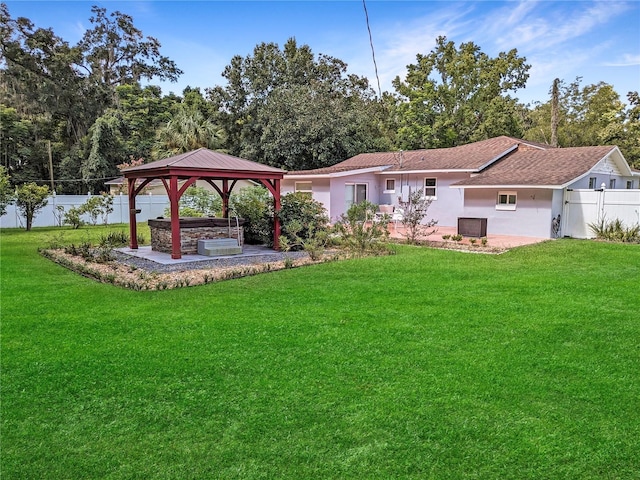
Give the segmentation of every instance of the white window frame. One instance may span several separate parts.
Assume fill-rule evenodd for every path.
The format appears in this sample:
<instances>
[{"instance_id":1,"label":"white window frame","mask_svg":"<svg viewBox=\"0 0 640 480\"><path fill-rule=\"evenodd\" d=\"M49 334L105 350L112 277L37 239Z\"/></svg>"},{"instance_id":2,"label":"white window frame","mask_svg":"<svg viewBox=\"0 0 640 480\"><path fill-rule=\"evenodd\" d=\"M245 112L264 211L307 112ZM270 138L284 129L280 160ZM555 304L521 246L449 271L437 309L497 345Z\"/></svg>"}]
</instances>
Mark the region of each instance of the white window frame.
<instances>
[{"instance_id":1,"label":"white window frame","mask_svg":"<svg viewBox=\"0 0 640 480\"><path fill-rule=\"evenodd\" d=\"M396 183L396 179L394 178L388 178L383 181L385 182L384 187L383 193L387 194L394 193L395 193L396 189L395 187ZM393 182L393 188L389 188L389 182Z\"/></svg>"},{"instance_id":2,"label":"white window frame","mask_svg":"<svg viewBox=\"0 0 640 480\"><path fill-rule=\"evenodd\" d=\"M312 182L295 182L295 184L294 189L296 193L298 192L307 194L312 197L312 191L313 193L312 186ZM299 185L308 185L309 187L308 189L299 187Z\"/></svg>"},{"instance_id":3,"label":"white window frame","mask_svg":"<svg viewBox=\"0 0 640 480\"><path fill-rule=\"evenodd\" d=\"M426 199L437 200L437 178L433 177L425 177L423 183L423 193ZM427 189L433 189L434 194L432 195L427 194ZM434 184L432 185L427 186L427 181L429 180L433 180Z\"/></svg>"},{"instance_id":4,"label":"white window frame","mask_svg":"<svg viewBox=\"0 0 640 480\"><path fill-rule=\"evenodd\" d=\"M354 192L353 204L347 204L346 193L345 194L345 206L348 211L351 205L359 203L357 198L358 186L364 186L365 190L365 196L364 201L367 201L369 197L369 192L368 183L349 182L345 184L345 191L347 187L354 187Z\"/></svg>"},{"instance_id":5,"label":"white window frame","mask_svg":"<svg viewBox=\"0 0 640 480\"><path fill-rule=\"evenodd\" d=\"M609 189L615 189L616 187L616 179L610 179L609 182Z\"/></svg>"},{"instance_id":6,"label":"white window frame","mask_svg":"<svg viewBox=\"0 0 640 480\"><path fill-rule=\"evenodd\" d=\"M626 188L629 189L633 189L634 183L634 181L632 180L627 180L626 184Z\"/></svg>"},{"instance_id":7,"label":"white window frame","mask_svg":"<svg viewBox=\"0 0 640 480\"><path fill-rule=\"evenodd\" d=\"M595 190L597 186L597 177L589 177L589 181L588 188L591 189Z\"/></svg>"},{"instance_id":8,"label":"white window frame","mask_svg":"<svg viewBox=\"0 0 640 480\"><path fill-rule=\"evenodd\" d=\"M496 202L496 210L512 211L516 210L517 202L517 191L499 191L497 195ZM501 203L501 197L505 197L506 203ZM513 196L513 202L511 202L512 198Z\"/></svg>"}]
</instances>

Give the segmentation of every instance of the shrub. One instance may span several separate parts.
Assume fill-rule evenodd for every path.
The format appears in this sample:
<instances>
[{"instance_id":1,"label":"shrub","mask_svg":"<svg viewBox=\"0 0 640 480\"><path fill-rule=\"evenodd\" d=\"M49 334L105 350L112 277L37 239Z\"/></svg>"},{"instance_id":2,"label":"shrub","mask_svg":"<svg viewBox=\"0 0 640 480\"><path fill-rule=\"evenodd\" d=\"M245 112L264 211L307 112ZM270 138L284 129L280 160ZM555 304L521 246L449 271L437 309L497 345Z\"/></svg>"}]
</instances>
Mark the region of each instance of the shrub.
<instances>
[{"instance_id":1,"label":"shrub","mask_svg":"<svg viewBox=\"0 0 640 480\"><path fill-rule=\"evenodd\" d=\"M90 197L80 208L80 214L88 214L92 225L96 225L99 217L102 217L103 224L108 224L108 215L113 212L113 197L103 193L102 195Z\"/></svg>"},{"instance_id":2,"label":"shrub","mask_svg":"<svg viewBox=\"0 0 640 480\"><path fill-rule=\"evenodd\" d=\"M297 250L303 248L306 241L310 246L313 242L307 242L313 240L322 232L326 232L327 226L329 221L324 206L307 195L300 192L295 193L290 193L282 197L281 202L281 208L279 215L282 227L282 233L281 237L291 250Z\"/></svg>"},{"instance_id":3,"label":"shrub","mask_svg":"<svg viewBox=\"0 0 640 480\"><path fill-rule=\"evenodd\" d=\"M383 219L381 222L370 222L369 220L373 218L377 209L376 205L366 201L358 204L353 204L346 213L342 215L334 227L338 235L343 246L355 254L364 254L368 252L380 252L384 250L388 250L386 242L389 235L387 228L388 220Z\"/></svg>"},{"instance_id":4,"label":"shrub","mask_svg":"<svg viewBox=\"0 0 640 480\"><path fill-rule=\"evenodd\" d=\"M273 199L266 188L260 186L244 187L237 193L231 195L230 200L230 209L239 217L245 219L246 222L244 228L245 242L249 244L265 244L273 247Z\"/></svg>"},{"instance_id":5,"label":"shrub","mask_svg":"<svg viewBox=\"0 0 640 480\"><path fill-rule=\"evenodd\" d=\"M75 229L77 229L85 223L81 218L82 212L81 207L72 207L64 214L64 223L70 225Z\"/></svg>"},{"instance_id":6,"label":"shrub","mask_svg":"<svg viewBox=\"0 0 640 480\"><path fill-rule=\"evenodd\" d=\"M427 215L428 210L432 202L429 198L425 197L422 190L415 190L409 194L408 201L405 202L401 201L400 206L402 210L402 217L400 221L405 228L404 234L407 238L407 243L416 243L419 236L428 236L438 231L434 228L439 221L432 219L425 223L423 222Z\"/></svg>"},{"instance_id":7,"label":"shrub","mask_svg":"<svg viewBox=\"0 0 640 480\"><path fill-rule=\"evenodd\" d=\"M617 219L608 222L604 216L598 222L589 224L589 227L596 236L596 238L609 241L613 241L629 243L640 243L640 225L636 224L629 227L626 227L620 219L616 218Z\"/></svg>"},{"instance_id":8,"label":"shrub","mask_svg":"<svg viewBox=\"0 0 640 480\"><path fill-rule=\"evenodd\" d=\"M205 217L203 216L213 217L220 216L222 209L222 201L219 195L202 187L191 185L182 195L179 202L179 215L182 217ZM165 217L170 217L171 213L168 207L164 212Z\"/></svg>"},{"instance_id":9,"label":"shrub","mask_svg":"<svg viewBox=\"0 0 640 480\"><path fill-rule=\"evenodd\" d=\"M121 231L110 231L105 235L101 235L99 241L99 247L121 247L127 245L129 241L129 237L125 232Z\"/></svg>"}]
</instances>

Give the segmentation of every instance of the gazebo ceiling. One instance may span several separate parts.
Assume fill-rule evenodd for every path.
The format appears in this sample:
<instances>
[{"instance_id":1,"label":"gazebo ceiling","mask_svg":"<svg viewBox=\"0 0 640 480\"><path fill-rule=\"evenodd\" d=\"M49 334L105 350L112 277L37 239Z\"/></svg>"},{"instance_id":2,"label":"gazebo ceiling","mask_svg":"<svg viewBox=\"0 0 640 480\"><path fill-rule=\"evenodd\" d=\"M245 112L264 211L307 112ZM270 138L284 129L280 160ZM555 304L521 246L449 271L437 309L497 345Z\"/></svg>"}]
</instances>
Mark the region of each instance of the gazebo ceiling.
<instances>
[{"instance_id":1,"label":"gazebo ceiling","mask_svg":"<svg viewBox=\"0 0 640 480\"><path fill-rule=\"evenodd\" d=\"M196 150L138 166L127 168L122 172L126 178L136 178L161 177L174 175L187 176L192 176L246 179L261 178L269 179L282 178L286 171L280 169L255 162L204 148Z\"/></svg>"}]
</instances>

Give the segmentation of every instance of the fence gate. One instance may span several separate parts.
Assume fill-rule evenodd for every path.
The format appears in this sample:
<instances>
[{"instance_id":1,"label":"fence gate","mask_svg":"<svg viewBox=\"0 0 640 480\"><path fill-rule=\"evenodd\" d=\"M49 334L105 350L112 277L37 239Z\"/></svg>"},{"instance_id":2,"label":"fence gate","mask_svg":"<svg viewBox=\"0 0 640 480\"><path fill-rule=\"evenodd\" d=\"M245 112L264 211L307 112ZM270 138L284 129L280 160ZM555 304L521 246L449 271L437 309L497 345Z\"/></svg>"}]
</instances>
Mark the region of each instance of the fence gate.
<instances>
[{"instance_id":1,"label":"fence gate","mask_svg":"<svg viewBox=\"0 0 640 480\"><path fill-rule=\"evenodd\" d=\"M604 218L609 221L620 219L628 227L640 223L640 190L636 189L630 190L587 190L582 189L578 190L566 190L564 199L562 235L576 238L593 238L594 234L588 224L595 224Z\"/></svg>"}]
</instances>

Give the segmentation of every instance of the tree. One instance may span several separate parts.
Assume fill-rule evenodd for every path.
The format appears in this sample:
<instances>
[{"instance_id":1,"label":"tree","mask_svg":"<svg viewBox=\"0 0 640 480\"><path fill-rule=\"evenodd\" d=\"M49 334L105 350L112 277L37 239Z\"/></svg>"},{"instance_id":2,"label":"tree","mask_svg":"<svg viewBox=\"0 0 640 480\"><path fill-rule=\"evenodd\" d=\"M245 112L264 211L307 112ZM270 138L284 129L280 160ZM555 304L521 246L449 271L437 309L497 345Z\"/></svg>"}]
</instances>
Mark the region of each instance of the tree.
<instances>
[{"instance_id":1,"label":"tree","mask_svg":"<svg viewBox=\"0 0 640 480\"><path fill-rule=\"evenodd\" d=\"M567 84L562 81L554 81L552 88L552 99L545 103L539 103L528 115L529 125L524 133L523 138L553 145L553 91L557 89L557 117L555 121L557 125L557 146L564 147L586 146L615 143L624 135L625 107L611 85L601 82L581 87L581 79L577 78L574 82Z\"/></svg>"},{"instance_id":2,"label":"tree","mask_svg":"<svg viewBox=\"0 0 640 480\"><path fill-rule=\"evenodd\" d=\"M121 133L122 121L118 112L111 110L106 114L98 118L90 130L89 143L90 149L88 157L83 163L82 168L82 177L86 184L92 190L98 189L104 185L105 179L118 175L117 164L121 162L122 158L126 158L126 152L124 148L124 141Z\"/></svg>"},{"instance_id":3,"label":"tree","mask_svg":"<svg viewBox=\"0 0 640 480\"><path fill-rule=\"evenodd\" d=\"M214 150L221 148L226 138L224 130L220 127L204 117L200 111L187 108L180 108L167 124L159 128L157 132L155 145L152 151L152 157L156 159L166 158L200 148L206 148Z\"/></svg>"},{"instance_id":4,"label":"tree","mask_svg":"<svg viewBox=\"0 0 640 480\"><path fill-rule=\"evenodd\" d=\"M491 58L472 42L460 44L459 48L441 35L436 42L436 47L427 55L417 54L417 64L410 65L404 82L397 76L393 84L399 96L396 106L396 119L398 127L397 147L407 149L450 147L500 135L521 136L521 109L516 100L507 94L525 86L530 66L524 57L519 57L516 49L499 53L497 57Z\"/></svg>"},{"instance_id":5,"label":"tree","mask_svg":"<svg viewBox=\"0 0 640 480\"><path fill-rule=\"evenodd\" d=\"M7 171L4 166L0 166L0 216L6 215L6 207L13 202L14 194Z\"/></svg>"},{"instance_id":6,"label":"tree","mask_svg":"<svg viewBox=\"0 0 640 480\"><path fill-rule=\"evenodd\" d=\"M627 96L629 102L629 106L626 112L625 120L622 126L622 130L617 136L617 143L625 157L633 167L640 170L640 97L638 92L629 92ZM614 133L607 132L610 138L614 138Z\"/></svg>"},{"instance_id":7,"label":"tree","mask_svg":"<svg viewBox=\"0 0 640 480\"><path fill-rule=\"evenodd\" d=\"M48 186L39 186L34 183L28 183L19 187L16 192L16 205L20 213L26 219L26 230L30 232L35 214L47 205L50 191Z\"/></svg>"},{"instance_id":8,"label":"tree","mask_svg":"<svg viewBox=\"0 0 640 480\"><path fill-rule=\"evenodd\" d=\"M1 89L2 95L1 100L15 107L20 114L39 115L45 117L53 130L61 127L67 145L71 145L84 135L93 121L107 104L104 91L99 84L87 81L77 69L83 58L81 50L77 47L72 47L50 29L36 28L28 18L11 19L6 4L0 4L0 47L2 54L0 58L1 75L0 79L5 88Z\"/></svg>"},{"instance_id":9,"label":"tree","mask_svg":"<svg viewBox=\"0 0 640 480\"><path fill-rule=\"evenodd\" d=\"M229 133L229 148L232 154L270 165L292 169L303 169L330 165L361 152L391 146L384 142L380 127L384 111L374 98L374 94L365 78L347 74L347 65L339 59L320 54L316 57L308 45L298 46L294 39L289 39L281 50L276 43L263 43L256 46L252 55L245 57L235 56L223 72L228 85L207 90L210 99L220 112L220 121Z\"/></svg>"},{"instance_id":10,"label":"tree","mask_svg":"<svg viewBox=\"0 0 640 480\"><path fill-rule=\"evenodd\" d=\"M92 26L77 45L72 46L49 29L37 28L28 18L11 19L6 4L0 4L0 103L12 106L12 115L10 126L14 131L0 134L4 165L11 169L13 182L23 182L49 178L47 144L52 146L53 166L60 186L67 192L77 193L86 188L78 179L80 171L85 181L115 174L115 165L132 155L136 158L149 156L155 137L155 129L169 118L166 114L178 98L174 96L162 98L158 87L139 88L138 80L154 78L176 80L181 72L172 61L160 54L160 43L152 37L143 37L141 31L134 26L132 18L119 12L108 15L104 8L93 7ZM14 134L28 126L29 137L21 140L26 148L21 148L17 141L4 141L6 137L20 138ZM88 184L91 189L99 189L101 181Z\"/></svg>"},{"instance_id":11,"label":"tree","mask_svg":"<svg viewBox=\"0 0 640 480\"><path fill-rule=\"evenodd\" d=\"M81 65L95 81L113 88L118 85L131 84L137 84L140 80L156 78L163 80L177 81L182 72L171 59L160 54L161 43L153 37L144 37L141 31L134 26L132 17L117 11L108 15L105 8L93 6L91 10L93 14L89 20L94 27L86 32L77 47L85 54Z\"/></svg>"}]
</instances>

